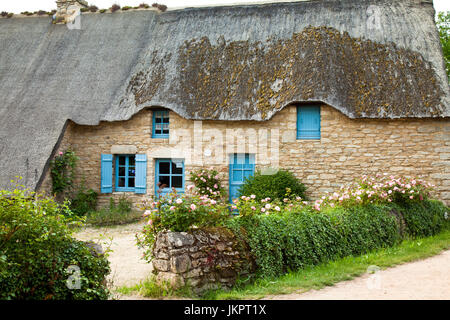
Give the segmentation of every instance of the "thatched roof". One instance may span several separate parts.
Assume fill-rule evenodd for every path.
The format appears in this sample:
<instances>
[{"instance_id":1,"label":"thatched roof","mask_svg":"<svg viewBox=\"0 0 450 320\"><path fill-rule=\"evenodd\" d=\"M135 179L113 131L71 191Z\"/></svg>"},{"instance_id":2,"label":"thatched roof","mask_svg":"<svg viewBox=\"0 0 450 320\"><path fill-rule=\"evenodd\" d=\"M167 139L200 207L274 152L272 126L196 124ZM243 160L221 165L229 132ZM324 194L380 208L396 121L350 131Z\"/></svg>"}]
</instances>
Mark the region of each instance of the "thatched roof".
<instances>
[{"instance_id":1,"label":"thatched roof","mask_svg":"<svg viewBox=\"0 0 450 320\"><path fill-rule=\"evenodd\" d=\"M159 13L155 11L137 11L82 15L81 30L70 30L63 25L55 25L46 17L0 19L0 187L5 187L15 175L22 175L27 186L36 187L68 118L79 124L94 125L102 121L126 120L143 108L153 106L164 106L189 119L265 120L292 102L323 101L352 118L449 117L449 89L431 1L411 0L388 1L384 0L322 0L316 1L185 9Z\"/></svg>"}]
</instances>

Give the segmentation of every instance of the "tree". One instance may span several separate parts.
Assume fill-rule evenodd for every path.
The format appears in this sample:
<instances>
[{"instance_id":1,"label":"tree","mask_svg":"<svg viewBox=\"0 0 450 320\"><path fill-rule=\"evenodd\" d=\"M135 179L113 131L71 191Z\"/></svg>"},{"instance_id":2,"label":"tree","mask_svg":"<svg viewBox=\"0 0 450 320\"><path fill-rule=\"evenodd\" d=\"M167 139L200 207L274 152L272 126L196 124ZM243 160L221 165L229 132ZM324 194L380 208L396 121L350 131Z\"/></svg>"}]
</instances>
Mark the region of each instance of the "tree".
<instances>
[{"instance_id":1,"label":"tree","mask_svg":"<svg viewBox=\"0 0 450 320\"><path fill-rule=\"evenodd\" d=\"M450 82L450 11L445 12L439 12L436 23L439 31L441 43L443 51L447 74Z\"/></svg>"}]
</instances>

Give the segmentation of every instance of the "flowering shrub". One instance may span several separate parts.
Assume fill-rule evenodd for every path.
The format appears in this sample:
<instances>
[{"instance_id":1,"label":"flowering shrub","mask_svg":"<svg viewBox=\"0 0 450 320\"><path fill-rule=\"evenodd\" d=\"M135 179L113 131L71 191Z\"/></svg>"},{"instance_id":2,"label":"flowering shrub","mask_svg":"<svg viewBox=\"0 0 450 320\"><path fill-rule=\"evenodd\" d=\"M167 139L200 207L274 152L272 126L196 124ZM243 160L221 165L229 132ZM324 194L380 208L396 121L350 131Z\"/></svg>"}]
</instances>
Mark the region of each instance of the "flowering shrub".
<instances>
[{"instance_id":1,"label":"flowering shrub","mask_svg":"<svg viewBox=\"0 0 450 320\"><path fill-rule=\"evenodd\" d=\"M185 232L192 228L197 228L223 225L226 220L230 218L230 212L228 209L228 204L223 203L211 198L206 195L199 195L193 186L188 186L188 193L181 195L174 192L163 197L159 200L143 204L144 211L143 215L147 222L143 229L141 234L136 234L138 246L145 249L144 257L149 261L152 259L151 254L154 241L156 236L160 231L167 230L178 232Z\"/></svg>"},{"instance_id":2,"label":"flowering shrub","mask_svg":"<svg viewBox=\"0 0 450 320\"><path fill-rule=\"evenodd\" d=\"M69 150L59 153L50 163L50 172L52 180L52 185L53 193L56 194L60 193L69 188L73 186L74 176L74 172L75 168L78 158L73 151Z\"/></svg>"},{"instance_id":3,"label":"flowering shrub","mask_svg":"<svg viewBox=\"0 0 450 320\"><path fill-rule=\"evenodd\" d=\"M276 214L281 214L285 212L290 212L298 210L303 210L304 208L308 208L309 202L304 200L298 196L290 198L289 197L283 198L283 201L277 199L273 200L269 197L259 200L258 201L256 195L253 194L249 196L242 196L239 198L233 200L233 204L231 208L238 211L240 216L251 216L263 214L263 215Z\"/></svg>"},{"instance_id":4,"label":"flowering shrub","mask_svg":"<svg viewBox=\"0 0 450 320\"><path fill-rule=\"evenodd\" d=\"M429 198L430 194L433 189L434 185L420 179L413 178L399 177L378 174L375 176L364 176L351 185L341 187L339 191L329 194L323 196L314 203L314 209L318 211L327 206L331 207L342 206L346 207L360 204L379 203L398 203L402 204L414 201L422 201Z\"/></svg>"},{"instance_id":5,"label":"flowering shrub","mask_svg":"<svg viewBox=\"0 0 450 320\"><path fill-rule=\"evenodd\" d=\"M225 198L225 191L221 183L219 174L216 170L212 170L198 169L200 170L195 170L191 172L190 177L191 180L194 184L197 189L197 192L202 195L206 195L210 198L215 200L219 200Z\"/></svg>"}]
</instances>

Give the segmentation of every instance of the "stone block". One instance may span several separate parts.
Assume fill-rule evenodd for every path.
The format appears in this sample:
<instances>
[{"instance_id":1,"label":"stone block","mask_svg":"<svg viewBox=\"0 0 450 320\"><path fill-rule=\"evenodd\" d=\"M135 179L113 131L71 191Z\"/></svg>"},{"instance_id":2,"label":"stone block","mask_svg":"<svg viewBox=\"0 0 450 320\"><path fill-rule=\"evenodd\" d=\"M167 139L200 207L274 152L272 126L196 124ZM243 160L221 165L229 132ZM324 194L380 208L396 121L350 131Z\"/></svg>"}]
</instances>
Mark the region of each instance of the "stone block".
<instances>
[{"instance_id":1,"label":"stone block","mask_svg":"<svg viewBox=\"0 0 450 320\"><path fill-rule=\"evenodd\" d=\"M191 266L191 261L188 255L187 254L183 254L183 255L176 256L172 256L170 262L170 270L175 273L183 273L187 271L188 271Z\"/></svg>"}]
</instances>

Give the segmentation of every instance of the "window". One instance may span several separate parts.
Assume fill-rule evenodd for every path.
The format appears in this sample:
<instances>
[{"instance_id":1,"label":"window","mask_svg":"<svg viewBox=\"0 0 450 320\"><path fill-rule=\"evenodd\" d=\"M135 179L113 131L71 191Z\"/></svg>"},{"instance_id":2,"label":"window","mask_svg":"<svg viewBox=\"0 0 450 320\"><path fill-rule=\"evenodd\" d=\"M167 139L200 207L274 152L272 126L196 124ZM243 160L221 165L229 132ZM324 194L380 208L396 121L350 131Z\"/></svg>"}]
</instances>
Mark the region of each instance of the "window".
<instances>
[{"instance_id":1,"label":"window","mask_svg":"<svg viewBox=\"0 0 450 320\"><path fill-rule=\"evenodd\" d=\"M320 106L312 105L307 105L303 106L297 106L297 139L313 140L320 139L321 135L320 130Z\"/></svg>"},{"instance_id":2,"label":"window","mask_svg":"<svg viewBox=\"0 0 450 320\"><path fill-rule=\"evenodd\" d=\"M126 191L133 192L137 194L146 194L147 164L147 154L125 155L101 154L101 193L113 193L113 179L115 179L115 191ZM115 156L115 172L113 172L113 160Z\"/></svg>"},{"instance_id":3,"label":"window","mask_svg":"<svg viewBox=\"0 0 450 320\"><path fill-rule=\"evenodd\" d=\"M135 155L117 155L116 158L116 165L115 169L116 175L116 191L122 191L135 192L135 182L136 172L135 159Z\"/></svg>"},{"instance_id":4,"label":"window","mask_svg":"<svg viewBox=\"0 0 450 320\"><path fill-rule=\"evenodd\" d=\"M184 161L176 159L156 159L156 171L155 188L155 192L158 197L160 193L163 196L168 193L172 192L172 188L175 188L178 193L184 193Z\"/></svg>"},{"instance_id":5,"label":"window","mask_svg":"<svg viewBox=\"0 0 450 320\"><path fill-rule=\"evenodd\" d=\"M169 138L169 111L165 110L156 110L158 111L153 111L152 138Z\"/></svg>"}]
</instances>

